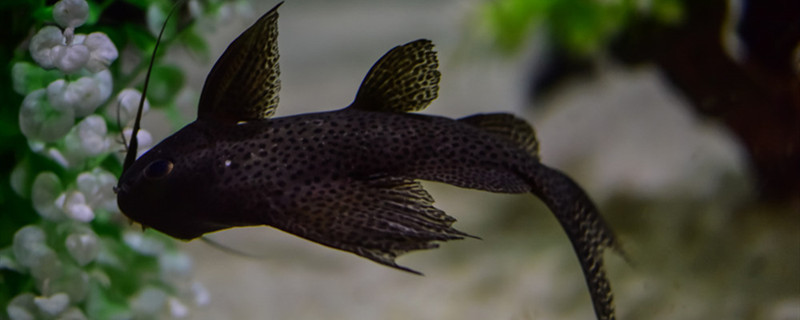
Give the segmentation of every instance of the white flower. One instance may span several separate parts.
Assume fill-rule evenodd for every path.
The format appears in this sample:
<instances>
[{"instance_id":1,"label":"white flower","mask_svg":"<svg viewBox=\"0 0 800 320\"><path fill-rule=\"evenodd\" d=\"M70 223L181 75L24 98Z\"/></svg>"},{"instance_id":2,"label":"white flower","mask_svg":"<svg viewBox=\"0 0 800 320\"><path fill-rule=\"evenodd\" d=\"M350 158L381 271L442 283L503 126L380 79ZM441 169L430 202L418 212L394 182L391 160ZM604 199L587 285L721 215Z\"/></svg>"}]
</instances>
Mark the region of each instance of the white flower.
<instances>
[{"instance_id":1,"label":"white flower","mask_svg":"<svg viewBox=\"0 0 800 320\"><path fill-rule=\"evenodd\" d=\"M149 150L152 145L153 141L152 135L147 131L143 129L140 129L137 134L138 146L137 154L137 158ZM130 141L132 134L132 128L128 127L123 130L123 134L126 141Z\"/></svg>"},{"instance_id":2,"label":"white flower","mask_svg":"<svg viewBox=\"0 0 800 320\"><path fill-rule=\"evenodd\" d=\"M82 44L71 44L69 45L58 45L52 48L50 53L53 65L63 72L67 74L75 73L85 66L89 60L90 56L89 48Z\"/></svg>"},{"instance_id":3,"label":"white flower","mask_svg":"<svg viewBox=\"0 0 800 320\"><path fill-rule=\"evenodd\" d=\"M63 79L59 79L50 83L47 87L47 92L48 100L51 106L56 109L62 111L73 107L74 102L66 100L65 93L67 89L68 85L67 81Z\"/></svg>"},{"instance_id":4,"label":"white flower","mask_svg":"<svg viewBox=\"0 0 800 320\"><path fill-rule=\"evenodd\" d=\"M148 256L156 256L165 251L165 243L159 240L141 232L131 231L130 230L123 233L123 239L124 243L134 250L143 255Z\"/></svg>"},{"instance_id":5,"label":"white flower","mask_svg":"<svg viewBox=\"0 0 800 320\"><path fill-rule=\"evenodd\" d=\"M107 69L93 75L82 77L77 80L72 82L68 82L62 79L56 80L49 84L47 88L48 100L53 107L59 110L64 111L68 109L73 109L75 117L83 117L91 114L104 102L109 98L112 86L110 73Z\"/></svg>"},{"instance_id":6,"label":"white flower","mask_svg":"<svg viewBox=\"0 0 800 320\"><path fill-rule=\"evenodd\" d=\"M59 314L64 311L69 304L69 296L65 293L61 292L53 295L49 297L38 297L34 298L34 302L40 311L50 316L55 316Z\"/></svg>"},{"instance_id":7,"label":"white flower","mask_svg":"<svg viewBox=\"0 0 800 320\"><path fill-rule=\"evenodd\" d=\"M61 314L58 318L58 320L87 320L87 318L79 308L73 306L68 309Z\"/></svg>"},{"instance_id":8,"label":"white flower","mask_svg":"<svg viewBox=\"0 0 800 320\"><path fill-rule=\"evenodd\" d=\"M67 168L69 167L70 162L64 155L60 150L54 147L50 147L52 148L47 149L47 155L53 160L62 166L62 167Z\"/></svg>"},{"instance_id":9,"label":"white flower","mask_svg":"<svg viewBox=\"0 0 800 320\"><path fill-rule=\"evenodd\" d=\"M94 219L94 213L91 207L86 204L86 200L84 195L80 191L74 190L66 193L62 210L71 218L83 222L88 222Z\"/></svg>"},{"instance_id":10,"label":"white flower","mask_svg":"<svg viewBox=\"0 0 800 320\"><path fill-rule=\"evenodd\" d=\"M63 211L56 205L56 201L63 190L61 182L57 175L51 172L42 172L35 178L32 189L32 202L35 210L44 218L51 221L59 221L64 220L65 217Z\"/></svg>"},{"instance_id":11,"label":"white flower","mask_svg":"<svg viewBox=\"0 0 800 320\"><path fill-rule=\"evenodd\" d=\"M168 304L171 316L174 318L186 318L189 314L189 310L187 306L182 303L175 297L170 297L168 300Z\"/></svg>"},{"instance_id":12,"label":"white flower","mask_svg":"<svg viewBox=\"0 0 800 320\"><path fill-rule=\"evenodd\" d=\"M38 31L37 34L33 36L29 45L29 50L33 59L43 68L49 69L54 67L52 51L54 47L65 44L65 40L62 32L58 27L52 26L47 26Z\"/></svg>"},{"instance_id":13,"label":"white flower","mask_svg":"<svg viewBox=\"0 0 800 320\"><path fill-rule=\"evenodd\" d=\"M46 236L43 230L37 226L30 225L18 230L15 234L12 244L12 249L15 257L20 264L28 268L35 279L39 280L44 279L51 278L58 275L61 271L62 266L54 250L46 245Z\"/></svg>"},{"instance_id":14,"label":"white flower","mask_svg":"<svg viewBox=\"0 0 800 320\"><path fill-rule=\"evenodd\" d=\"M53 11L53 18L59 25L65 28L75 28L83 24L88 17L89 9L88 3L84 0L62 0L55 4Z\"/></svg>"},{"instance_id":15,"label":"white flower","mask_svg":"<svg viewBox=\"0 0 800 320\"><path fill-rule=\"evenodd\" d=\"M159 268L162 280L166 282L175 284L186 281L190 279L193 266L193 263L191 259L186 253L174 251L169 252L165 252L158 256L158 260Z\"/></svg>"},{"instance_id":16,"label":"white flower","mask_svg":"<svg viewBox=\"0 0 800 320\"><path fill-rule=\"evenodd\" d=\"M100 115L92 115L87 117L76 126L77 133L80 138L82 149L87 156L97 156L107 151L110 145L110 142L106 136L107 130L105 121Z\"/></svg>"},{"instance_id":17,"label":"white flower","mask_svg":"<svg viewBox=\"0 0 800 320\"><path fill-rule=\"evenodd\" d=\"M95 259L99 252L99 240L96 234L89 228L79 228L81 229L72 233L66 238L65 243L68 252L80 266L84 266Z\"/></svg>"},{"instance_id":18,"label":"white flower","mask_svg":"<svg viewBox=\"0 0 800 320\"><path fill-rule=\"evenodd\" d=\"M97 83L98 87L100 91L100 96L105 97L101 100L104 102L109 98L113 88L113 81L111 73L108 69L106 69L96 73L92 76Z\"/></svg>"},{"instance_id":19,"label":"white flower","mask_svg":"<svg viewBox=\"0 0 800 320\"><path fill-rule=\"evenodd\" d=\"M210 294L203 284L196 281L192 283L191 289L194 297L194 301L197 306L202 306L208 304L210 301Z\"/></svg>"},{"instance_id":20,"label":"white flower","mask_svg":"<svg viewBox=\"0 0 800 320\"><path fill-rule=\"evenodd\" d=\"M70 83L67 89L64 93L64 100L71 102L75 109L75 117L83 117L93 113L101 103L102 104L109 96L103 96L101 90L100 86L96 80L92 77L82 77L77 80Z\"/></svg>"},{"instance_id":21,"label":"white flower","mask_svg":"<svg viewBox=\"0 0 800 320\"><path fill-rule=\"evenodd\" d=\"M107 69L110 64L118 58L118 50L105 33L99 32L95 32L90 34L89 34L83 42L90 50L90 58L86 65L86 68L93 72L98 72Z\"/></svg>"},{"instance_id":22,"label":"white flower","mask_svg":"<svg viewBox=\"0 0 800 320\"><path fill-rule=\"evenodd\" d=\"M12 299L8 304L6 308L6 311L10 319L16 320L20 320L35 319L34 316L35 312L34 295L31 293L21 293Z\"/></svg>"},{"instance_id":23,"label":"white flower","mask_svg":"<svg viewBox=\"0 0 800 320\"><path fill-rule=\"evenodd\" d=\"M117 104L109 104L106 114L109 119L118 119L123 126L134 119L136 115L141 97L141 92L135 89L128 88L121 91L116 98ZM149 102L145 98L142 114L146 114L150 108Z\"/></svg>"},{"instance_id":24,"label":"white flower","mask_svg":"<svg viewBox=\"0 0 800 320\"><path fill-rule=\"evenodd\" d=\"M134 296L129 301L129 305L134 314L139 317L151 318L162 311L166 305L167 295L163 290L153 287L147 287L142 289Z\"/></svg>"},{"instance_id":25,"label":"white flower","mask_svg":"<svg viewBox=\"0 0 800 320\"><path fill-rule=\"evenodd\" d=\"M25 97L20 108L19 119L20 131L30 140L39 140L47 142L51 142L62 138L71 128L74 123L74 113L73 109L59 110L53 107L48 101L46 89L40 89L32 92Z\"/></svg>"},{"instance_id":26,"label":"white flower","mask_svg":"<svg viewBox=\"0 0 800 320\"><path fill-rule=\"evenodd\" d=\"M96 167L92 172L82 172L77 178L76 182L78 190L82 192L86 197L86 201L92 208L104 210L110 212L118 212L116 201L116 197L113 191L116 181L116 177L109 172Z\"/></svg>"},{"instance_id":27,"label":"white flower","mask_svg":"<svg viewBox=\"0 0 800 320\"><path fill-rule=\"evenodd\" d=\"M10 185L16 194L24 198L29 198L31 190L32 185L30 179L32 171L30 161L22 160L17 163L12 170L10 177Z\"/></svg>"},{"instance_id":28,"label":"white flower","mask_svg":"<svg viewBox=\"0 0 800 320\"><path fill-rule=\"evenodd\" d=\"M46 235L40 227L33 225L28 225L18 230L14 235L12 246L12 249L17 262L23 266L30 267L34 261L35 256L39 250L38 247L46 246Z\"/></svg>"}]
</instances>

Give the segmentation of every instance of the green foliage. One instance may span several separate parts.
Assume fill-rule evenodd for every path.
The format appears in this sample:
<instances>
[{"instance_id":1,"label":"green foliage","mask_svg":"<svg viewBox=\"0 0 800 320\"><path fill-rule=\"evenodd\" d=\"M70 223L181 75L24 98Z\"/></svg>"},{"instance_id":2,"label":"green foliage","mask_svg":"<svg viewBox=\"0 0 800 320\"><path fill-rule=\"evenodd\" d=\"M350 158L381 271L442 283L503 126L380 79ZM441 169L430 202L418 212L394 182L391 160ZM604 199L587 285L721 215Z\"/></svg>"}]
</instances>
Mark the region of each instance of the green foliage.
<instances>
[{"instance_id":1,"label":"green foliage","mask_svg":"<svg viewBox=\"0 0 800 320\"><path fill-rule=\"evenodd\" d=\"M604 49L610 40L628 25L631 19L639 15L650 15L665 23L678 23L683 15L680 0L652 0L646 5L639 1L625 0L610 1L592 0L498 0L486 4L484 11L484 18L498 49L507 53L514 52L533 37L534 30L542 28L549 41L575 55L582 56L594 54Z\"/></svg>"},{"instance_id":2,"label":"green foliage","mask_svg":"<svg viewBox=\"0 0 800 320\"><path fill-rule=\"evenodd\" d=\"M126 107L135 110L138 101L121 103L120 92L131 87L140 87L155 41L154 26L160 27L173 2L165 0L64 0L70 6L66 14L83 14L78 25L56 25L54 15L58 4L41 0L8 0L0 2L0 18L9 23L0 46L0 94L5 104L0 110L0 208L0 319L55 318L87 319L183 317L187 306L204 303L202 287L191 279L191 259L179 251L171 238L151 230L144 232L130 227L126 218L119 212L111 189L120 173L121 130L131 125L130 118L121 119L121 128L117 126L116 113ZM177 120L176 99L185 82L183 71L176 67L157 63L154 69L147 99L155 106ZM173 17L168 24L169 31L159 50L161 56L173 45L185 46L196 56L208 57L208 49L203 36L187 17ZM85 65L66 65L74 61L55 61L59 57L48 52L57 45L84 60ZM196 2L196 15L212 15L219 11L220 1L208 0ZM121 48L136 48L126 51L135 65L123 69L116 61ZM38 34L45 27L58 28L57 35L63 35L60 44ZM127 13L122 17L105 15L110 9L121 5ZM75 118L69 121L46 122L62 116ZM54 130L53 126L70 123L71 127ZM138 7L142 14L126 14ZM145 17L146 22L136 21L137 17ZM68 37L74 28L75 38Z\"/></svg>"},{"instance_id":3,"label":"green foliage","mask_svg":"<svg viewBox=\"0 0 800 320\"><path fill-rule=\"evenodd\" d=\"M167 105L174 101L179 91L184 85L184 76L182 70L174 66L166 65L155 65L152 71L150 82L150 87L148 90L148 98L155 106L162 105Z\"/></svg>"}]
</instances>

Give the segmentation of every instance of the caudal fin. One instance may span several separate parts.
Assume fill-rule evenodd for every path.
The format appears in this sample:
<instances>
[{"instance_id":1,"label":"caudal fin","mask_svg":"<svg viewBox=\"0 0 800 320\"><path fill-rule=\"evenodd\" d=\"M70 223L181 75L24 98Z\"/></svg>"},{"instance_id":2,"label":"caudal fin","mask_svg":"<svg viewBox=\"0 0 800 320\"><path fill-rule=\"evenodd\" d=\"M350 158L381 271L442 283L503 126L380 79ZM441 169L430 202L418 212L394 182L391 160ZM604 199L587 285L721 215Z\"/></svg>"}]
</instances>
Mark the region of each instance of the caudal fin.
<instances>
[{"instance_id":1,"label":"caudal fin","mask_svg":"<svg viewBox=\"0 0 800 320\"><path fill-rule=\"evenodd\" d=\"M619 248L613 234L585 192L569 177L557 170L539 164L530 174L529 181L532 187L532 192L545 202L554 214L572 242L575 251L579 259L590 293L597 319L606 320L615 319L612 291L603 266L603 252L605 248Z\"/></svg>"}]
</instances>

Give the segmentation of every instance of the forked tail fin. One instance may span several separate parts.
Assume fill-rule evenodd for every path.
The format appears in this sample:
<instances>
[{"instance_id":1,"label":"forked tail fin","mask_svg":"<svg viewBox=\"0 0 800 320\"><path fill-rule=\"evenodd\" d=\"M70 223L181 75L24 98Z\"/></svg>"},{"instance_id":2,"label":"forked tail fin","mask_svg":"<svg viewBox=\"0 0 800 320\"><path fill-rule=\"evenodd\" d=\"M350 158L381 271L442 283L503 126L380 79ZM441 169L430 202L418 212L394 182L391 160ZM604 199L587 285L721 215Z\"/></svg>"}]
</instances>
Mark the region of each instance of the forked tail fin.
<instances>
[{"instance_id":1,"label":"forked tail fin","mask_svg":"<svg viewBox=\"0 0 800 320\"><path fill-rule=\"evenodd\" d=\"M593 203L582 189L569 177L557 170L539 164L534 171L529 173L529 182L532 187L532 192L540 198L553 212L570 239L580 262L590 293L597 318L601 320L610 320L615 319L612 291L603 266L603 252L605 248L614 248L621 252L612 232L600 215Z\"/></svg>"}]
</instances>

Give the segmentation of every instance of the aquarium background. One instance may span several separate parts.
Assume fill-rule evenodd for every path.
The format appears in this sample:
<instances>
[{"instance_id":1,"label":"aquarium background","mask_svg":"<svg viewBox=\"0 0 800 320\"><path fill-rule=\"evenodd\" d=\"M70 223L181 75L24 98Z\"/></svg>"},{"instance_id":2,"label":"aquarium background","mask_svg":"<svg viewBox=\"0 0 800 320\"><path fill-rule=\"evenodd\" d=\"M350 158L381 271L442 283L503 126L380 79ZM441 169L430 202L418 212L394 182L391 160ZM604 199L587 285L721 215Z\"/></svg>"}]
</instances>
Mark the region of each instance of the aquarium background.
<instances>
[{"instance_id":1,"label":"aquarium background","mask_svg":"<svg viewBox=\"0 0 800 320\"><path fill-rule=\"evenodd\" d=\"M551 1L533 1L542 14L524 15L527 1L414 1L318 0L285 2L279 10L279 39L282 87L278 116L338 109L350 104L364 75L378 58L392 47L420 38L432 39L438 52L442 77L439 98L422 113L457 117L486 112L512 112L531 122L537 131L542 162L565 171L587 190L623 244L628 260L613 252L606 252L606 267L614 293L618 319L800 319L800 205L796 196L787 200L766 200L740 140L719 120L696 112L690 100L652 63L629 65L612 58L607 47L613 35L624 28L625 5L666 24L680 24L685 14L680 1L591 1L597 6L582 7L571 0L558 11ZM543 203L530 195L503 195L467 190L436 183L425 183L437 206L458 219L456 228L483 238L444 243L439 249L405 255L397 262L425 273L422 277L387 268L348 253L330 249L271 228L259 227L234 229L209 235L213 240L249 256L222 251L201 241L175 242L151 235L189 258L180 261L187 282L202 284L202 290L185 299L186 313L175 313L167 301L157 317L200 319L591 319L595 318L584 279L568 239ZM185 84L172 99L177 111L155 108L144 117L143 126L157 142L195 118L197 101L207 72L228 44L276 1L230 2L212 15L213 23L199 24L196 31L209 44L206 54L177 45L169 47L160 62L181 69ZM553 50L592 61L591 71L557 81L552 87L531 92L537 77L550 71ZM154 295L144 284L134 297ZM6 268L0 281L13 278ZM565 39L554 46L553 33ZM33 223L38 217L15 219ZM120 246L131 245L120 236ZM86 302L75 305L85 311Z\"/></svg>"}]
</instances>

